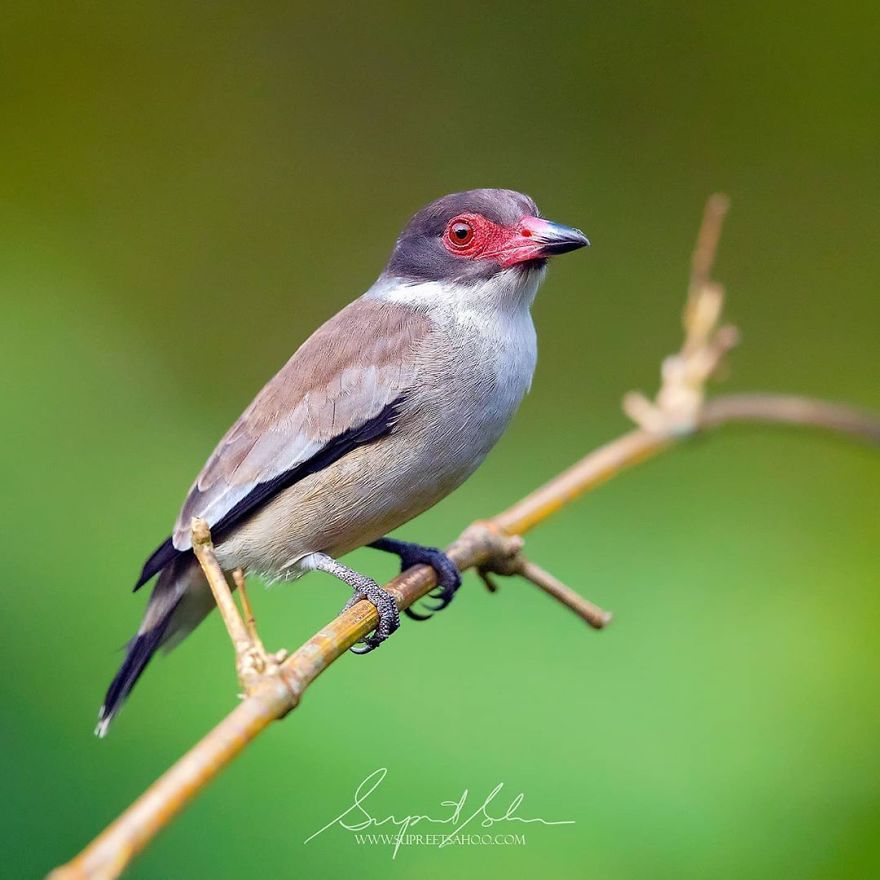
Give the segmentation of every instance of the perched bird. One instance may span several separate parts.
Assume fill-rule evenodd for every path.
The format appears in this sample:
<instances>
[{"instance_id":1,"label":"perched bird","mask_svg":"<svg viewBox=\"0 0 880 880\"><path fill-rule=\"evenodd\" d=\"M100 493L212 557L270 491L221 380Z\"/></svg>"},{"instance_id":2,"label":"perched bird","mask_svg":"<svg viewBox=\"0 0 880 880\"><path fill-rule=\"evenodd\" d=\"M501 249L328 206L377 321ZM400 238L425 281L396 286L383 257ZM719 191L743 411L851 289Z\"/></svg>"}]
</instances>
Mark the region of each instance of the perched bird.
<instances>
[{"instance_id":1,"label":"perched bird","mask_svg":"<svg viewBox=\"0 0 880 880\"><path fill-rule=\"evenodd\" d=\"M353 602L366 598L376 606L381 623L356 651L363 654L379 645L399 624L396 603L377 583L344 565L338 558L365 544L399 555L403 568L423 562L438 570L439 608L447 605L460 583L460 573L440 550L382 537L438 502L471 475L503 433L530 385L536 361L536 335L529 311L549 258L590 244L581 231L541 219L531 198L511 190L481 189L444 196L417 213L403 230L380 277L366 292L313 333L263 389L219 443L190 490L171 536L147 559L135 590L158 574L142 623L105 698L96 732L102 736L157 648L179 643L216 604L192 551L191 520L199 516L209 524L221 567L290 580L314 569L330 573L353 588Z\"/></svg>"}]
</instances>

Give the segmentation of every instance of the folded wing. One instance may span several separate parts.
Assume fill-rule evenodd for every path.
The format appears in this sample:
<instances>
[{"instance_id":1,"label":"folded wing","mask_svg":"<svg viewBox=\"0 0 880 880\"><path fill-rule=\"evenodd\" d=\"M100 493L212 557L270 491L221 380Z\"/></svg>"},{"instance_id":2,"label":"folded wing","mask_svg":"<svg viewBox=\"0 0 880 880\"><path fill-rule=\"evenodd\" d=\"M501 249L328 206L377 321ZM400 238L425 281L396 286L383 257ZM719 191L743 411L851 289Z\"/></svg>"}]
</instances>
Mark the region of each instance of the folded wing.
<instances>
[{"instance_id":1,"label":"folded wing","mask_svg":"<svg viewBox=\"0 0 880 880\"><path fill-rule=\"evenodd\" d=\"M144 566L138 587L180 553L191 549L191 519L196 516L206 520L217 538L282 490L339 459L357 446L370 442L394 429L401 403L415 379L416 353L430 331L429 319L410 308L378 300L358 299L317 330L268 383L218 444L187 496L170 539L158 548Z\"/></svg>"}]
</instances>

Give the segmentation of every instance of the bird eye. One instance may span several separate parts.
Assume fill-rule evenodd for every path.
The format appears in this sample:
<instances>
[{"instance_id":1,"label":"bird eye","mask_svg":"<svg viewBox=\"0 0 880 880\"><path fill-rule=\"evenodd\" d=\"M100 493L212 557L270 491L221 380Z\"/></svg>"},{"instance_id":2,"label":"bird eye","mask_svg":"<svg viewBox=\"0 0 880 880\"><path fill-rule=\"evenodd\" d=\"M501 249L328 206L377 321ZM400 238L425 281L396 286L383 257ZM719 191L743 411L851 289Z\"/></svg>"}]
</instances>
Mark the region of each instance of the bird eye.
<instances>
[{"instance_id":1,"label":"bird eye","mask_svg":"<svg viewBox=\"0 0 880 880\"><path fill-rule=\"evenodd\" d=\"M452 223L449 228L449 238L452 244L458 247L463 247L468 245L472 240L474 236L474 230L471 224L465 221L458 220Z\"/></svg>"}]
</instances>

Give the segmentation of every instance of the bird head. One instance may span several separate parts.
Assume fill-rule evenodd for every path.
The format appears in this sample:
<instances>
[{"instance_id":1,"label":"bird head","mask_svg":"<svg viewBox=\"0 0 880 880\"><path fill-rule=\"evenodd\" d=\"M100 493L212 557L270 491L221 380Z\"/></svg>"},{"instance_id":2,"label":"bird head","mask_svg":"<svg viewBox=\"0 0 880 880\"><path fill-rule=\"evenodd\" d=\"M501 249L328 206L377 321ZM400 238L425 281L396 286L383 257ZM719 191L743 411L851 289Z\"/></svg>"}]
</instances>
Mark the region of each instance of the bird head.
<instances>
[{"instance_id":1,"label":"bird head","mask_svg":"<svg viewBox=\"0 0 880 880\"><path fill-rule=\"evenodd\" d=\"M523 276L543 268L549 257L590 245L581 230L542 219L533 200L526 195L507 189L478 189L447 195L431 203L414 215L400 235L385 270L384 276L411 283L440 282L460 284L478 284L502 276Z\"/></svg>"}]
</instances>

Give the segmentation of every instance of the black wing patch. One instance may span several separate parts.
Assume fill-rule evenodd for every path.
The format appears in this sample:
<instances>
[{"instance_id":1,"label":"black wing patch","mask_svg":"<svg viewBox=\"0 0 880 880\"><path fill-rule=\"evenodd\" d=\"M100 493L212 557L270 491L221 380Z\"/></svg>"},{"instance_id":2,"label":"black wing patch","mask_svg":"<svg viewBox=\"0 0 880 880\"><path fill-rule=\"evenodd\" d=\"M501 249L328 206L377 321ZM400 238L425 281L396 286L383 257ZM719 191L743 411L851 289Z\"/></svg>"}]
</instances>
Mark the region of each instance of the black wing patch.
<instances>
[{"instance_id":1,"label":"black wing patch","mask_svg":"<svg viewBox=\"0 0 880 880\"><path fill-rule=\"evenodd\" d=\"M328 467L359 446L367 444L389 434L393 428L404 397L401 395L383 408L381 412L357 428L350 428L332 439L318 452L308 460L268 481L256 485L252 491L235 505L215 524L210 524L212 538L219 542L227 532L256 511L280 492L290 487L303 479ZM134 587L136 591L171 562L179 556L192 553L192 549L183 551L176 549L170 537L148 558Z\"/></svg>"},{"instance_id":2,"label":"black wing patch","mask_svg":"<svg viewBox=\"0 0 880 880\"><path fill-rule=\"evenodd\" d=\"M176 549L170 536L155 550L145 562L138 580L132 591L136 591L180 555L182 551Z\"/></svg>"}]
</instances>

